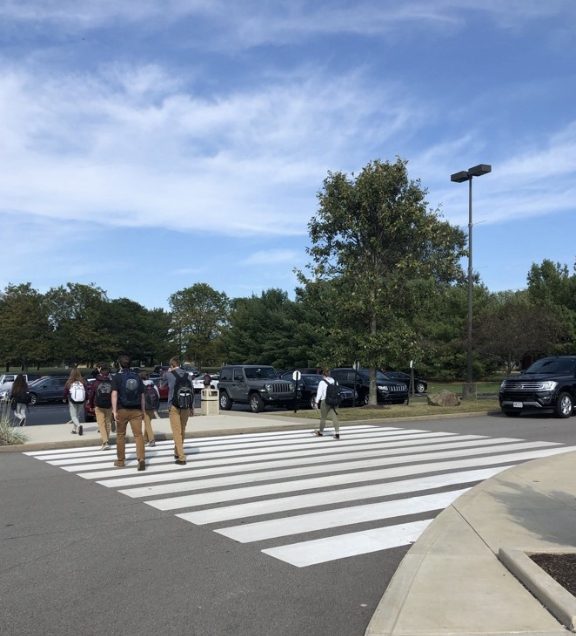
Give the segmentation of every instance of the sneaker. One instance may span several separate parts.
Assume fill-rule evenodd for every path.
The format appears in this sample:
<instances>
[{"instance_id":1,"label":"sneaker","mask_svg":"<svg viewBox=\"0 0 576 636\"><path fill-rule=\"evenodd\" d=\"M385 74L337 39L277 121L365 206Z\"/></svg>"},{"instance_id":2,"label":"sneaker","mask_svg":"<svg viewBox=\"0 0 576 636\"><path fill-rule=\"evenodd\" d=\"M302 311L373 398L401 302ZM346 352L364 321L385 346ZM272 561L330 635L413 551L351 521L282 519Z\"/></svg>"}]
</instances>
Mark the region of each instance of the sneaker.
<instances>
[{"instance_id":1,"label":"sneaker","mask_svg":"<svg viewBox=\"0 0 576 636\"><path fill-rule=\"evenodd\" d=\"M151 440L153 441L148 442L148 446L150 447L154 447L155 445L155 440Z\"/></svg>"},{"instance_id":2,"label":"sneaker","mask_svg":"<svg viewBox=\"0 0 576 636\"><path fill-rule=\"evenodd\" d=\"M335 433L337 434L334 434L334 438L338 440L340 439L340 437L339 433Z\"/></svg>"},{"instance_id":3,"label":"sneaker","mask_svg":"<svg viewBox=\"0 0 576 636\"><path fill-rule=\"evenodd\" d=\"M76 427L74 427L71 432L73 434L77 434L77 432Z\"/></svg>"},{"instance_id":4,"label":"sneaker","mask_svg":"<svg viewBox=\"0 0 576 636\"><path fill-rule=\"evenodd\" d=\"M125 461L123 460L117 460L114 462L114 466L120 468L125 467Z\"/></svg>"},{"instance_id":5,"label":"sneaker","mask_svg":"<svg viewBox=\"0 0 576 636\"><path fill-rule=\"evenodd\" d=\"M106 443L103 443L100 450L104 451L105 450L110 450L110 446L108 442L104 442Z\"/></svg>"},{"instance_id":6,"label":"sneaker","mask_svg":"<svg viewBox=\"0 0 576 636\"><path fill-rule=\"evenodd\" d=\"M186 460L175 459L175 464L180 465L186 465Z\"/></svg>"},{"instance_id":7,"label":"sneaker","mask_svg":"<svg viewBox=\"0 0 576 636\"><path fill-rule=\"evenodd\" d=\"M78 427L78 435L81 436L83 435L83 427L84 426L80 425Z\"/></svg>"},{"instance_id":8,"label":"sneaker","mask_svg":"<svg viewBox=\"0 0 576 636\"><path fill-rule=\"evenodd\" d=\"M323 432L319 431L320 430L316 430L312 433L316 436L323 436Z\"/></svg>"},{"instance_id":9,"label":"sneaker","mask_svg":"<svg viewBox=\"0 0 576 636\"><path fill-rule=\"evenodd\" d=\"M145 469L145 462L144 460L140 460L138 463L138 467L137 470L140 471L144 471Z\"/></svg>"}]
</instances>

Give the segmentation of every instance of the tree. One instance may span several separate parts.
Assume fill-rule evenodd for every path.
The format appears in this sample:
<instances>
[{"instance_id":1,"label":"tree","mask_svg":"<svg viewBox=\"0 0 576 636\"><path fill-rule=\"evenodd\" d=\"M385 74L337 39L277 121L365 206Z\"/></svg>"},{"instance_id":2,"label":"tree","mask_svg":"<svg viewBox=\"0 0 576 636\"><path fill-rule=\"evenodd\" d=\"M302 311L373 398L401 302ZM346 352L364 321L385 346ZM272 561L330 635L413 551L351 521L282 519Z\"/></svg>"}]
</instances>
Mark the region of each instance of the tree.
<instances>
[{"instance_id":1,"label":"tree","mask_svg":"<svg viewBox=\"0 0 576 636\"><path fill-rule=\"evenodd\" d=\"M414 317L426 295L463 277L459 260L465 253L465 237L462 231L441 220L437 212L429 211L425 192L418 181L409 180L405 161L397 159L394 163L375 161L368 164L357 177L349 177L341 172L329 173L319 194L319 211L308 224L312 246L308 250L313 262L308 268L313 272L310 280L300 273L301 281L306 285L321 280L331 280L334 288L330 307L324 308L337 316L340 342L346 341L349 354L371 369L370 404L376 404L375 369L402 355L413 357L418 351L418 334L413 327Z\"/></svg>"},{"instance_id":2,"label":"tree","mask_svg":"<svg viewBox=\"0 0 576 636\"><path fill-rule=\"evenodd\" d=\"M263 292L260 297L254 295L249 298L238 298L233 301L229 322L229 327L226 331L224 341L228 364L269 364L279 368L294 367L294 353L293 345L297 324L295 303L289 299L286 292L278 289L271 289Z\"/></svg>"},{"instance_id":3,"label":"tree","mask_svg":"<svg viewBox=\"0 0 576 636\"><path fill-rule=\"evenodd\" d=\"M46 306L43 296L31 287L30 283L16 285L8 285L0 296L0 323L3 327L0 331L0 356L8 370L10 363L17 363L25 370L30 362L40 363L49 359L51 354L51 333Z\"/></svg>"},{"instance_id":4,"label":"tree","mask_svg":"<svg viewBox=\"0 0 576 636\"><path fill-rule=\"evenodd\" d=\"M515 366L527 358L532 359L546 353L552 353L569 334L569 330L560 312L556 308L531 303L529 295L524 292L502 292L493 296L495 301L479 314L475 329L477 348L485 355L492 356L506 366L506 374L510 374Z\"/></svg>"},{"instance_id":5,"label":"tree","mask_svg":"<svg viewBox=\"0 0 576 636\"><path fill-rule=\"evenodd\" d=\"M94 363L107 351L113 346L113 341L106 341L104 325L108 300L105 291L93 284L87 285L76 283L67 283L66 285L50 289L45 295L48 311L49 321L53 331L54 359L73 364L80 362Z\"/></svg>"},{"instance_id":6,"label":"tree","mask_svg":"<svg viewBox=\"0 0 576 636\"><path fill-rule=\"evenodd\" d=\"M221 354L220 339L223 328L227 322L230 304L229 300L225 293L217 292L206 283L199 283L179 291L170 296L169 301L172 314L172 323L173 337L181 354L194 361L199 367L221 363L219 358Z\"/></svg>"}]
</instances>

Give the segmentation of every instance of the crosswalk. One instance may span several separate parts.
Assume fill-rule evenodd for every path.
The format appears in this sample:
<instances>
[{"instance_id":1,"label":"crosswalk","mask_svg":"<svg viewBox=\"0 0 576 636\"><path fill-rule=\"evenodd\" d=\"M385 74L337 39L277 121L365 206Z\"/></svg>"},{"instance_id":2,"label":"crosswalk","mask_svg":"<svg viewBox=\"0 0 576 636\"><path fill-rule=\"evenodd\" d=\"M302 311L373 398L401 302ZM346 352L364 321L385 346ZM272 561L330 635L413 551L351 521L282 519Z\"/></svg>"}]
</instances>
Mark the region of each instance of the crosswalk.
<instances>
[{"instance_id":1,"label":"crosswalk","mask_svg":"<svg viewBox=\"0 0 576 636\"><path fill-rule=\"evenodd\" d=\"M341 427L341 439L312 436L309 431L285 431L186 439L187 466L174 465L173 442L166 441L146 450L146 472L136 472L135 445L127 445L127 465L123 468L113 468L114 452L90 448L25 452L29 456L140 501L160 511L169 511L188 523L210 527L214 532L238 543L255 545L261 552L298 568L413 544L436 515L473 485L519 462L569 451L576 448L550 442L366 425Z\"/></svg>"}]
</instances>

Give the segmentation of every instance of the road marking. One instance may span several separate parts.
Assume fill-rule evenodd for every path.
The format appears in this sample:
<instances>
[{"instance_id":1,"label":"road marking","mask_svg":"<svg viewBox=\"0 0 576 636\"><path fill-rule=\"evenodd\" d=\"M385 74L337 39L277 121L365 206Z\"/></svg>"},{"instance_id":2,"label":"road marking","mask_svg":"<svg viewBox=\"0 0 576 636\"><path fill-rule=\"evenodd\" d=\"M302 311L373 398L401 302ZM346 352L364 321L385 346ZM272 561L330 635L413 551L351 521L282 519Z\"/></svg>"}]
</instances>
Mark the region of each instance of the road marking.
<instances>
[{"instance_id":1,"label":"road marking","mask_svg":"<svg viewBox=\"0 0 576 636\"><path fill-rule=\"evenodd\" d=\"M231 540L252 545L268 555L297 567L305 567L334 560L411 544L437 514L473 485L525 460L567 452L575 449L558 443L398 428L366 426L362 427L341 427L342 439L316 438L307 431L291 431L186 440L189 463L185 466L174 466L172 441L164 441L147 450L146 472L136 473L135 444L127 445L127 467L113 470L114 451L102 452L95 448L26 452L28 456L117 491L131 498L140 499L157 510L173 512L179 519L195 525L219 524L213 531ZM412 521L414 514L424 518Z\"/></svg>"}]
</instances>

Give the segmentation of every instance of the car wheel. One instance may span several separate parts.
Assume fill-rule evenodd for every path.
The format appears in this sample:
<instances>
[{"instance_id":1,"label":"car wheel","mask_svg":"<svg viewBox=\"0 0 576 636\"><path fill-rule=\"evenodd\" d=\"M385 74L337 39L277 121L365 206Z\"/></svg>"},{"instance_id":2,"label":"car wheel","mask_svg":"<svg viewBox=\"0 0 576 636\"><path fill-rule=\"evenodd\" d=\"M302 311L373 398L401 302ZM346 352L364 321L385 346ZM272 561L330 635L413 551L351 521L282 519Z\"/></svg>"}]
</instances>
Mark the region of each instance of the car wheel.
<instances>
[{"instance_id":1,"label":"car wheel","mask_svg":"<svg viewBox=\"0 0 576 636\"><path fill-rule=\"evenodd\" d=\"M516 417L520 415L520 411L503 411L504 414L509 417Z\"/></svg>"},{"instance_id":2,"label":"car wheel","mask_svg":"<svg viewBox=\"0 0 576 636\"><path fill-rule=\"evenodd\" d=\"M573 402L572 398L569 393L565 392L561 392L558 396L556 401L555 408L555 412L556 416L562 418L566 418L571 416L573 411Z\"/></svg>"},{"instance_id":3,"label":"car wheel","mask_svg":"<svg viewBox=\"0 0 576 636\"><path fill-rule=\"evenodd\" d=\"M316 402L315 395L311 395L309 399L309 406L311 409L315 409L316 407Z\"/></svg>"},{"instance_id":4,"label":"car wheel","mask_svg":"<svg viewBox=\"0 0 576 636\"><path fill-rule=\"evenodd\" d=\"M84 419L86 424L87 423L94 422L95 420L95 416L89 415L85 415Z\"/></svg>"},{"instance_id":5,"label":"car wheel","mask_svg":"<svg viewBox=\"0 0 576 636\"><path fill-rule=\"evenodd\" d=\"M31 392L27 395L29 395L29 405L33 406L38 403L38 398L36 394Z\"/></svg>"},{"instance_id":6,"label":"car wheel","mask_svg":"<svg viewBox=\"0 0 576 636\"><path fill-rule=\"evenodd\" d=\"M365 406L367 406L369 403L369 393L368 391L364 393L363 393L361 397L361 403Z\"/></svg>"},{"instance_id":7,"label":"car wheel","mask_svg":"<svg viewBox=\"0 0 576 636\"><path fill-rule=\"evenodd\" d=\"M219 404L221 409L224 410L230 410L232 406L232 401L228 395L225 391L224 391L220 393L219 400Z\"/></svg>"},{"instance_id":8,"label":"car wheel","mask_svg":"<svg viewBox=\"0 0 576 636\"><path fill-rule=\"evenodd\" d=\"M264 403L262 397L257 393L251 393L249 400L249 404L251 411L255 413L260 412L264 410Z\"/></svg>"},{"instance_id":9,"label":"car wheel","mask_svg":"<svg viewBox=\"0 0 576 636\"><path fill-rule=\"evenodd\" d=\"M420 382L416 382L415 385L415 390L417 394L422 394L426 392L426 388L424 384Z\"/></svg>"}]
</instances>

